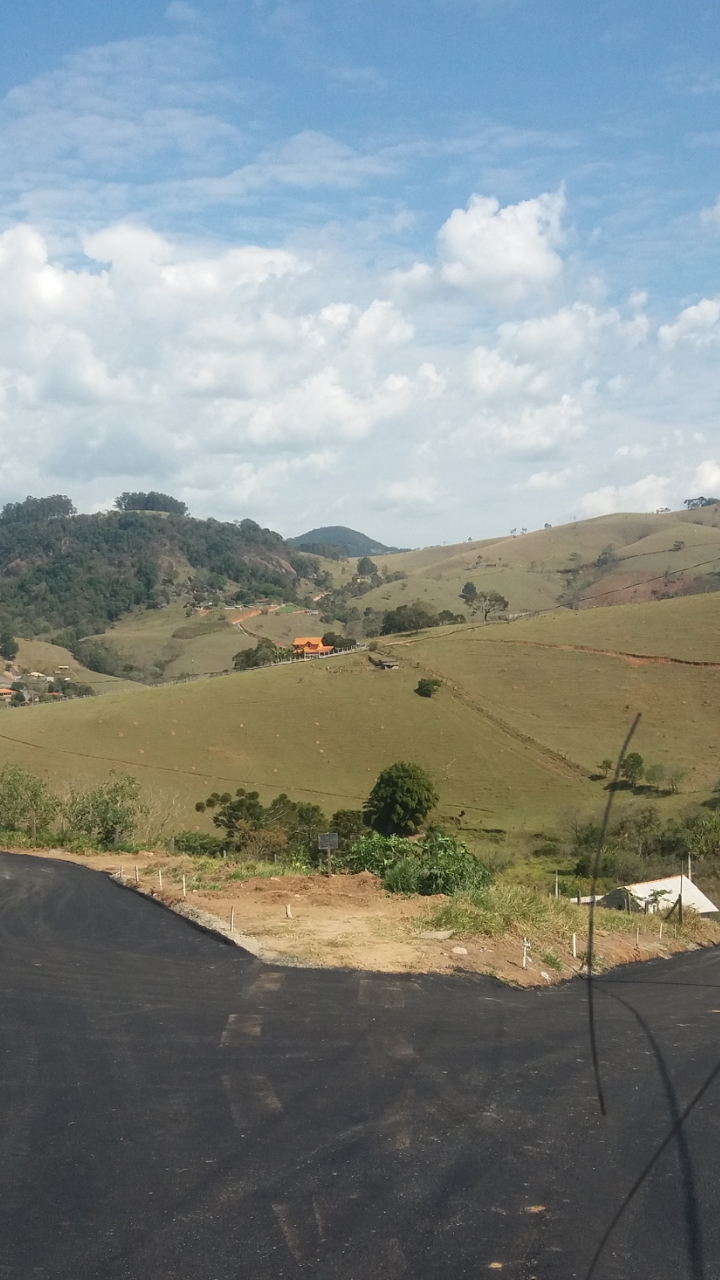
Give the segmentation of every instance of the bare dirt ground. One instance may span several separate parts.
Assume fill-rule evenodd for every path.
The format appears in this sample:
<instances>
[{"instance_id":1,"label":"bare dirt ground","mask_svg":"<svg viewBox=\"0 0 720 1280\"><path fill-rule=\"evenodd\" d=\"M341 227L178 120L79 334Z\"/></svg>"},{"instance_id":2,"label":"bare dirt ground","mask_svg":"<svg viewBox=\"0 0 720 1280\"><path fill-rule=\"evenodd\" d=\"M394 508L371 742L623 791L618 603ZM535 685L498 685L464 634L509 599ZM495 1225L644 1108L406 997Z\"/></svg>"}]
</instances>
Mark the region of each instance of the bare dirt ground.
<instances>
[{"instance_id":1,"label":"bare dirt ground","mask_svg":"<svg viewBox=\"0 0 720 1280\"><path fill-rule=\"evenodd\" d=\"M522 936L458 938L439 934L423 921L431 909L445 900L441 897L405 898L385 894L377 878L366 872L358 875L257 877L227 882L220 888L182 891L182 873L190 879L191 860L162 854L76 855L60 850L17 851L81 864L110 874L186 916L220 932L268 961L313 967L334 967L386 972L487 973L520 986L550 985L581 972L587 922L586 912L578 912L577 959L567 941L558 938L546 944L554 962L548 963L540 949L531 948L528 967L522 968ZM663 957L698 946L674 936L670 925L661 942L656 933L643 932L643 917L635 917L628 932L596 930L595 951L600 968ZM708 941L720 941L720 927L708 925Z\"/></svg>"}]
</instances>

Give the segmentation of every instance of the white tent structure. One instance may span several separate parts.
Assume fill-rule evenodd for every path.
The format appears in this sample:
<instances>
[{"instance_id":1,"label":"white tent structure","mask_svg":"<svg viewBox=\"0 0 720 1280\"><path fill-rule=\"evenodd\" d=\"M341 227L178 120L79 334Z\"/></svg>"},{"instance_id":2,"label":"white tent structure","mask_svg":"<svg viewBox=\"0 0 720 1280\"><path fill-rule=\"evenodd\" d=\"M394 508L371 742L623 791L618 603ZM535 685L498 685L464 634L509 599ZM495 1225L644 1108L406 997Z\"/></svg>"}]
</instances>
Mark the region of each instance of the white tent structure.
<instances>
[{"instance_id":1,"label":"white tent structure","mask_svg":"<svg viewBox=\"0 0 720 1280\"><path fill-rule=\"evenodd\" d=\"M650 914L661 912L665 915L681 896L683 909L691 909L703 916L718 914L718 909L706 895L686 875L676 875L654 880L630 884L614 889L597 900L599 906L624 908L629 900L630 910L646 912Z\"/></svg>"}]
</instances>

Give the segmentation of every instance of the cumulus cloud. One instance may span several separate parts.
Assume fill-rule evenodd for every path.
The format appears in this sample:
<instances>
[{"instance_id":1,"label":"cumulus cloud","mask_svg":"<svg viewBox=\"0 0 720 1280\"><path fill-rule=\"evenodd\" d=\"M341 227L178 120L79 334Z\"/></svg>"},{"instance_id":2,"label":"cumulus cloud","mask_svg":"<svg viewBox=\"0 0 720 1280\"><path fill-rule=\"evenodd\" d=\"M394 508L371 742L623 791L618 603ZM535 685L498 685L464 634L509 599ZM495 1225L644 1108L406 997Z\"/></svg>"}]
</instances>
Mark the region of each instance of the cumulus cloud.
<instances>
[{"instance_id":1,"label":"cumulus cloud","mask_svg":"<svg viewBox=\"0 0 720 1280\"><path fill-rule=\"evenodd\" d=\"M525 297L529 292L555 281L562 269L562 260L554 250L561 240L561 218L565 205L564 195L557 191L502 208L496 198L479 195L472 196L466 209L455 209L438 233L442 280L452 285L476 291L489 299L504 302L515 302Z\"/></svg>"},{"instance_id":2,"label":"cumulus cloud","mask_svg":"<svg viewBox=\"0 0 720 1280\"><path fill-rule=\"evenodd\" d=\"M6 501L28 492L68 490L85 506L102 506L124 487L157 487L177 492L199 513L252 514L292 533L314 494L327 519L349 520L349 503L398 521L388 539L405 543L431 539L425 523L459 512L463 528L481 493L500 510L508 495L523 492L528 512L536 501L543 519L560 517L544 508L550 497L563 513L656 507L682 498L700 458L703 432L678 432L690 391L675 370L669 385L645 317L575 301L544 310L534 297L530 314L490 325L483 300L443 285L439 294L408 291L383 296L380 272L343 265L307 238L302 250L259 243L209 244L163 234L137 221L120 221L83 236L81 256L67 262L51 252L39 230L22 223L0 235L0 493ZM654 474L627 485L627 465L665 447L687 455L682 482ZM690 335L714 330L714 310L700 323L691 307L667 327ZM716 463L705 459L694 480L698 491L718 490ZM577 491L583 477L601 465L608 483L582 497ZM457 338L469 314L484 315L466 342Z\"/></svg>"},{"instance_id":3,"label":"cumulus cloud","mask_svg":"<svg viewBox=\"0 0 720 1280\"><path fill-rule=\"evenodd\" d=\"M626 511L654 511L666 504L666 498L672 482L668 477L650 474L635 482L622 486L608 485L583 495L580 505L584 515L591 517Z\"/></svg>"},{"instance_id":4,"label":"cumulus cloud","mask_svg":"<svg viewBox=\"0 0 720 1280\"><path fill-rule=\"evenodd\" d=\"M671 349L681 343L685 343L699 347L716 343L720 335L718 324L720 317L720 300L703 298L700 302L683 310L672 324L660 326L658 333L660 345L666 349Z\"/></svg>"},{"instance_id":5,"label":"cumulus cloud","mask_svg":"<svg viewBox=\"0 0 720 1280\"><path fill-rule=\"evenodd\" d=\"M694 478L695 487L705 496L720 496L720 465L713 459L706 459L697 467Z\"/></svg>"}]
</instances>

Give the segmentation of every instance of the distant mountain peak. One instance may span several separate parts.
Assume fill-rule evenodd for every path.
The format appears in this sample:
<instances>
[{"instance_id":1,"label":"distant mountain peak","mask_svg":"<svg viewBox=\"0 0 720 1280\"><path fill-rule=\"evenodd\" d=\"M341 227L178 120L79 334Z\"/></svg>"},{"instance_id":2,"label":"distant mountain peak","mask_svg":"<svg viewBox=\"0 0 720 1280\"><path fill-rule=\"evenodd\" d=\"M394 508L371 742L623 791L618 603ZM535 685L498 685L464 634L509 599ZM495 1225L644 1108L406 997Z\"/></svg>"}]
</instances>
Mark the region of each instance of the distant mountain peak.
<instances>
[{"instance_id":1,"label":"distant mountain peak","mask_svg":"<svg viewBox=\"0 0 720 1280\"><path fill-rule=\"evenodd\" d=\"M302 535L285 540L289 545L315 554L338 558L342 555L350 557L396 552L403 549L385 545L361 532L342 526L326 526L313 529Z\"/></svg>"}]
</instances>

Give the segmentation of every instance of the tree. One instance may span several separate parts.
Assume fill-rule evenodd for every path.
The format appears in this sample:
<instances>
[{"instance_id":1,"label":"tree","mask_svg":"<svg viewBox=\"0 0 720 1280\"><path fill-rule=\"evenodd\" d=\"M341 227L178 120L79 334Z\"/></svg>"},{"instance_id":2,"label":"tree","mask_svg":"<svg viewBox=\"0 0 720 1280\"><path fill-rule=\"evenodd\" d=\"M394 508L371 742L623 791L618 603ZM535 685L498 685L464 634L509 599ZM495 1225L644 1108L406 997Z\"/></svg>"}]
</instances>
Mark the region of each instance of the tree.
<instances>
[{"instance_id":1,"label":"tree","mask_svg":"<svg viewBox=\"0 0 720 1280\"><path fill-rule=\"evenodd\" d=\"M238 788L234 797L228 792L221 794L214 792L204 801L197 802L195 806L196 811L202 813L209 809L218 809L213 815L213 825L225 831L228 840L233 841L243 829L258 828L264 824L265 811L259 799L258 791L247 792L244 788Z\"/></svg>"},{"instance_id":2,"label":"tree","mask_svg":"<svg viewBox=\"0 0 720 1280\"><path fill-rule=\"evenodd\" d=\"M714 505L720 503L720 499L714 498L707 498L703 496L697 496L699 497L684 500L684 504L688 510L693 510Z\"/></svg>"},{"instance_id":3,"label":"tree","mask_svg":"<svg viewBox=\"0 0 720 1280\"><path fill-rule=\"evenodd\" d=\"M0 516L1 523L22 523L41 522L70 517L76 515L76 509L70 499L64 495L54 495L44 498L36 498L28 496L24 501L5 505Z\"/></svg>"},{"instance_id":4,"label":"tree","mask_svg":"<svg viewBox=\"0 0 720 1280\"><path fill-rule=\"evenodd\" d=\"M687 771L679 766L672 766L667 773L667 780L670 786L671 792L676 795L679 792L681 783L687 775Z\"/></svg>"},{"instance_id":5,"label":"tree","mask_svg":"<svg viewBox=\"0 0 720 1280\"><path fill-rule=\"evenodd\" d=\"M335 812L330 819L329 830L338 834L339 842L339 851L344 852L350 849L355 842L362 836L367 833L367 828L362 810L341 809Z\"/></svg>"},{"instance_id":6,"label":"tree","mask_svg":"<svg viewBox=\"0 0 720 1280\"><path fill-rule=\"evenodd\" d=\"M114 504L116 509L124 512L135 511L156 511L181 515L186 515L189 511L187 505L174 497L155 491L145 492L130 492L126 491L117 497Z\"/></svg>"},{"instance_id":7,"label":"tree","mask_svg":"<svg viewBox=\"0 0 720 1280\"><path fill-rule=\"evenodd\" d=\"M405 835L416 832L427 815L437 803L439 798L428 775L419 765L400 761L390 766L381 772L364 806L370 826L383 835Z\"/></svg>"},{"instance_id":8,"label":"tree","mask_svg":"<svg viewBox=\"0 0 720 1280\"><path fill-rule=\"evenodd\" d=\"M426 698L430 698L442 684L441 680L434 678L429 678L425 677L420 679L416 687L415 692L420 696Z\"/></svg>"},{"instance_id":9,"label":"tree","mask_svg":"<svg viewBox=\"0 0 720 1280\"><path fill-rule=\"evenodd\" d=\"M17 654L19 646L14 638L12 631L8 623L4 622L0 628L0 656L8 661L13 661Z\"/></svg>"},{"instance_id":10,"label":"tree","mask_svg":"<svg viewBox=\"0 0 720 1280\"><path fill-rule=\"evenodd\" d=\"M276 646L268 637L262 637L255 647L239 651L233 658L233 665L236 671L253 669L276 663L290 658L292 651Z\"/></svg>"},{"instance_id":11,"label":"tree","mask_svg":"<svg viewBox=\"0 0 720 1280\"><path fill-rule=\"evenodd\" d=\"M338 633L331 631L326 631L322 637L322 643L326 646L330 646L339 651L350 649L356 647L356 641L352 638L346 637Z\"/></svg>"},{"instance_id":12,"label":"tree","mask_svg":"<svg viewBox=\"0 0 720 1280\"><path fill-rule=\"evenodd\" d=\"M604 758L600 763L599 767L602 773L602 778L607 778L608 774L613 768L613 761L609 758Z\"/></svg>"},{"instance_id":13,"label":"tree","mask_svg":"<svg viewBox=\"0 0 720 1280\"><path fill-rule=\"evenodd\" d=\"M508 607L508 601L502 595L495 591L484 591L477 594L475 602L473 606L473 612L481 612L483 619L486 623L490 615L505 611Z\"/></svg>"},{"instance_id":14,"label":"tree","mask_svg":"<svg viewBox=\"0 0 720 1280\"><path fill-rule=\"evenodd\" d=\"M631 752L624 759L621 769L621 775L632 787L636 786L643 776L644 772L644 761L641 755L637 752Z\"/></svg>"},{"instance_id":15,"label":"tree","mask_svg":"<svg viewBox=\"0 0 720 1280\"><path fill-rule=\"evenodd\" d=\"M426 605L418 600L409 605L401 605L396 609L387 611L383 616L381 634L385 635L426 629L440 625L438 615Z\"/></svg>"},{"instance_id":16,"label":"tree","mask_svg":"<svg viewBox=\"0 0 720 1280\"><path fill-rule=\"evenodd\" d=\"M376 565L369 556L363 556L357 560L357 576L362 577L370 578L378 576L378 571Z\"/></svg>"},{"instance_id":17,"label":"tree","mask_svg":"<svg viewBox=\"0 0 720 1280\"><path fill-rule=\"evenodd\" d=\"M612 544L607 544L600 552L596 560L595 564L597 568L606 568L610 567L616 563L618 558Z\"/></svg>"},{"instance_id":18,"label":"tree","mask_svg":"<svg viewBox=\"0 0 720 1280\"><path fill-rule=\"evenodd\" d=\"M645 768L645 781L652 786L657 794L659 793L660 785L666 778L666 767L661 763L656 763Z\"/></svg>"},{"instance_id":19,"label":"tree","mask_svg":"<svg viewBox=\"0 0 720 1280\"><path fill-rule=\"evenodd\" d=\"M478 594L477 589L474 583L467 580L460 594L460 596L468 606L472 605L475 601Z\"/></svg>"}]
</instances>

